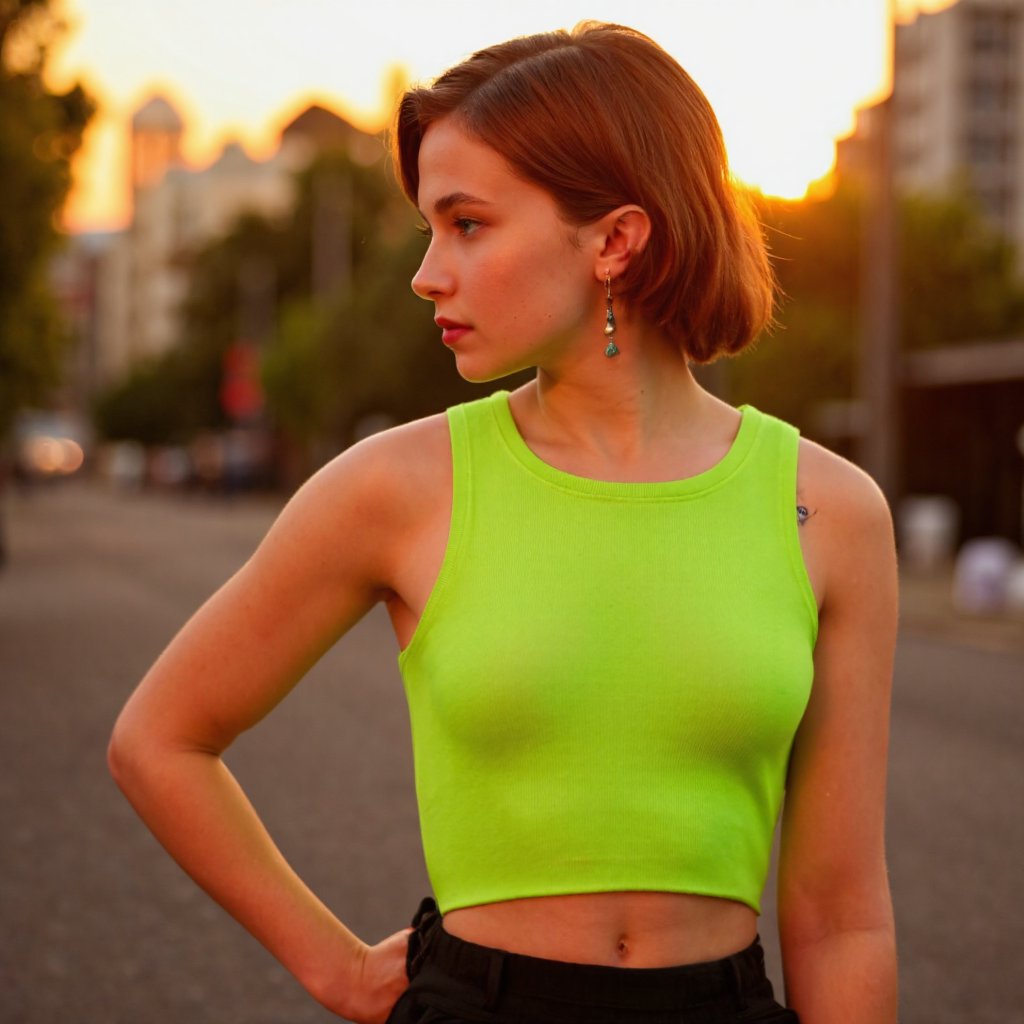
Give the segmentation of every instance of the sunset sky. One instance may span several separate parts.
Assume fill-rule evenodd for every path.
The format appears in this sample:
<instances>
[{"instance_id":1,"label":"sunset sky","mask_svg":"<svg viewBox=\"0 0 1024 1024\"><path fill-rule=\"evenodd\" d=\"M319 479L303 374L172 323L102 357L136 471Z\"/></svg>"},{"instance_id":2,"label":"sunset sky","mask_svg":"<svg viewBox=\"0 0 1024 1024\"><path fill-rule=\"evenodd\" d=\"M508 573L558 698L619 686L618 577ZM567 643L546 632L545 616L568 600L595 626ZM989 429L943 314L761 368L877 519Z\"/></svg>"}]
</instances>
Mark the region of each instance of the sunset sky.
<instances>
[{"instance_id":1,"label":"sunset sky","mask_svg":"<svg viewBox=\"0 0 1024 1024\"><path fill-rule=\"evenodd\" d=\"M681 62L706 92L720 118L736 176L768 193L796 197L831 168L834 138L850 131L854 108L880 94L887 81L887 0L612 0L517 0L510 4L462 0L368 0L174 0L56 0L70 29L52 56L49 81L57 89L80 80L101 105L76 166L76 186L65 219L72 230L117 228L126 219L126 138L131 112L156 90L170 97L186 120L185 156L198 167L213 160L226 139L238 138L256 158L272 154L280 127L312 100L331 106L360 127L377 131L387 119L385 82L398 65L415 81L426 80L479 47L513 36L567 26L586 18L624 22L652 36ZM899 0L899 17L949 5L950 0Z\"/></svg>"}]
</instances>

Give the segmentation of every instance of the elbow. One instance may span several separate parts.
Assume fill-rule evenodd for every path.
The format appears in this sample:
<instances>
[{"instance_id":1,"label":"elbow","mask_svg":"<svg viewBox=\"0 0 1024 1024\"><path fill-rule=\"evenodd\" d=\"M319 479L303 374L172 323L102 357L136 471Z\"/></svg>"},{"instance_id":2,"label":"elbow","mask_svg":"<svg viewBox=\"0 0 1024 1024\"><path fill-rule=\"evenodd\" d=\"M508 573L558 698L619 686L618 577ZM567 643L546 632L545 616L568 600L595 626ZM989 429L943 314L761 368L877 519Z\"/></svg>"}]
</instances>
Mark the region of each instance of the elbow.
<instances>
[{"instance_id":1,"label":"elbow","mask_svg":"<svg viewBox=\"0 0 1024 1024\"><path fill-rule=\"evenodd\" d=\"M840 917L821 915L792 918L779 917L779 940L784 949L796 949L812 947L828 942L856 937L864 938L870 936L887 945L895 946L895 923L890 909L889 913L881 911L871 914L860 914L855 917Z\"/></svg>"},{"instance_id":2,"label":"elbow","mask_svg":"<svg viewBox=\"0 0 1024 1024\"><path fill-rule=\"evenodd\" d=\"M117 719L108 742L106 756L108 769L113 779L127 799L138 809L140 803L161 792L179 778L184 767L198 755L219 759L221 748L185 737L180 730L169 727L165 716L160 717L130 701Z\"/></svg>"},{"instance_id":3,"label":"elbow","mask_svg":"<svg viewBox=\"0 0 1024 1024\"><path fill-rule=\"evenodd\" d=\"M161 744L159 738L151 732L129 706L122 711L115 724L108 742L106 757L108 769L113 779L125 796L134 803L135 795L145 787L147 778L151 776L160 759Z\"/></svg>"},{"instance_id":4,"label":"elbow","mask_svg":"<svg viewBox=\"0 0 1024 1024\"><path fill-rule=\"evenodd\" d=\"M137 756L133 751L135 742L130 729L124 721L123 712L116 722L107 746L106 756L108 771L121 790L127 792L131 778L137 768Z\"/></svg>"},{"instance_id":5,"label":"elbow","mask_svg":"<svg viewBox=\"0 0 1024 1024\"><path fill-rule=\"evenodd\" d=\"M780 936L785 941L800 945L812 944L839 935L857 933L894 934L894 918L891 897L887 881L883 876L868 883L854 884L849 882L830 887L827 893L811 891L780 893L778 913Z\"/></svg>"}]
</instances>

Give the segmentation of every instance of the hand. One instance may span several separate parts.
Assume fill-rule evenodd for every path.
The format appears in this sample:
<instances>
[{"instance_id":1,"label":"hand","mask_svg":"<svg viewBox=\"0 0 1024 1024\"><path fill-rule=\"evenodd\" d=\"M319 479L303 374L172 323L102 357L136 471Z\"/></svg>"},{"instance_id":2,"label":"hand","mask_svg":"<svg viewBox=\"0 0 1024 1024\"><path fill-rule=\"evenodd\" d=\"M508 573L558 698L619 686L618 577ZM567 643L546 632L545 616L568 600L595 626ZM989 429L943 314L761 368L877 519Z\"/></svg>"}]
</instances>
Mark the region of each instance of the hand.
<instances>
[{"instance_id":1,"label":"hand","mask_svg":"<svg viewBox=\"0 0 1024 1024\"><path fill-rule=\"evenodd\" d=\"M413 929L405 928L372 946L364 946L361 959L354 972L354 983L330 998L321 1000L328 1008L358 1024L384 1024L396 1002L409 985L406 966L409 937Z\"/></svg>"}]
</instances>

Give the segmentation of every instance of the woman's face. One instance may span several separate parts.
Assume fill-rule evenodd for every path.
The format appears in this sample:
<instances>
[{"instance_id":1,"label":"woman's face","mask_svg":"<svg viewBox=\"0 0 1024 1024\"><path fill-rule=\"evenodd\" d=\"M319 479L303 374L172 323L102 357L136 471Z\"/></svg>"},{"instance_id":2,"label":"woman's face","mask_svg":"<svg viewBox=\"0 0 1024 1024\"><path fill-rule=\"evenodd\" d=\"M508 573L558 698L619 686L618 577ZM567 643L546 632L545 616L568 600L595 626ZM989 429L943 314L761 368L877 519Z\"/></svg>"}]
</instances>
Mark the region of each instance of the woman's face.
<instances>
[{"instance_id":1,"label":"woman's face","mask_svg":"<svg viewBox=\"0 0 1024 1024\"><path fill-rule=\"evenodd\" d=\"M471 381L488 381L536 364L551 368L585 335L601 350L604 296L595 273L593 245L574 243L575 230L560 218L554 198L545 190L517 177L497 152L462 130L450 116L428 127L420 147L418 205L429 229L430 244L411 285L416 294L435 303L435 320L442 329L442 340L454 352L460 375Z\"/></svg>"}]
</instances>

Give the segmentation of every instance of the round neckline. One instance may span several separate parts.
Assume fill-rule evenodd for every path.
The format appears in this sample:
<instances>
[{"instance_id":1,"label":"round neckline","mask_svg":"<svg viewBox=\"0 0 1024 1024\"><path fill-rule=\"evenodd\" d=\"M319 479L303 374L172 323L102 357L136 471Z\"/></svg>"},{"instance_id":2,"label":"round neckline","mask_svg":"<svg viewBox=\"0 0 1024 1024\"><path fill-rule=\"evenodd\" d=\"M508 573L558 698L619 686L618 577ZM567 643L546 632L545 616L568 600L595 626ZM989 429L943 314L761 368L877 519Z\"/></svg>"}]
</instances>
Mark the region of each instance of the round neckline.
<instances>
[{"instance_id":1,"label":"round neckline","mask_svg":"<svg viewBox=\"0 0 1024 1024\"><path fill-rule=\"evenodd\" d=\"M718 485L731 476L744 460L755 440L761 417L757 409L747 404L736 407L742 416L737 432L727 452L717 463L696 475L665 481L630 482L601 480L576 475L557 468L541 459L529 446L522 436L511 412L508 391L502 390L491 395L489 401L501 435L509 451L525 469L552 485L579 493L622 499L662 499L700 493Z\"/></svg>"}]
</instances>

